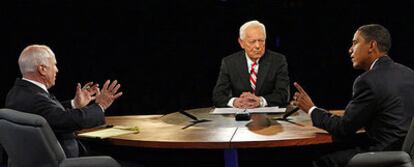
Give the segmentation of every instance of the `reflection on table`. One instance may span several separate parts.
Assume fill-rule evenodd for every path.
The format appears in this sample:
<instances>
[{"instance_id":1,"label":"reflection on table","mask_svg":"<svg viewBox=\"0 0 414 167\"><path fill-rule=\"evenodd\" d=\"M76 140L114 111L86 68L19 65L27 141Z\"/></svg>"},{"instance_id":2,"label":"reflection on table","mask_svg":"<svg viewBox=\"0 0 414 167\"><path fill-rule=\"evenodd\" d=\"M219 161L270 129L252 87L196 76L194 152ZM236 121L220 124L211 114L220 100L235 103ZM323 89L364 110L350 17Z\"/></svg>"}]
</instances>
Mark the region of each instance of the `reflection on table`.
<instances>
[{"instance_id":1,"label":"reflection on table","mask_svg":"<svg viewBox=\"0 0 414 167\"><path fill-rule=\"evenodd\" d=\"M233 115L217 115L209 114L213 108L201 108L185 111L201 119L208 119L213 121L192 124L190 118L178 112L165 115L148 115L126 116L114 116L106 117L107 124L129 126L138 126L141 131L137 134L131 134L113 137L107 139L108 142L115 145L150 148L172 148L183 149L187 148L198 149L223 149L225 153L225 160L226 166L238 166L237 161L237 148L259 148L278 147L303 146L330 143L332 142L332 138L326 131L313 127L309 115L300 111L289 117L289 120L281 120L282 114L252 114L250 121L236 121Z\"/></svg>"}]
</instances>

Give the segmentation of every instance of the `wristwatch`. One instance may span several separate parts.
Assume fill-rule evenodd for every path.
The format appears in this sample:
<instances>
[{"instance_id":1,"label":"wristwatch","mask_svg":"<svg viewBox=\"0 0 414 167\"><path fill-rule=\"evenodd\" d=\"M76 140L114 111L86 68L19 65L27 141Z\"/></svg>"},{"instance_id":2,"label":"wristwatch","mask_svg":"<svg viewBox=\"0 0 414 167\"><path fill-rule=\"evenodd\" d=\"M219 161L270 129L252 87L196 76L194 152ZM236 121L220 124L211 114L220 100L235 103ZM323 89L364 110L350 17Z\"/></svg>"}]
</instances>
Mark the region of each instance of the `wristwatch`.
<instances>
[{"instance_id":1,"label":"wristwatch","mask_svg":"<svg viewBox=\"0 0 414 167\"><path fill-rule=\"evenodd\" d=\"M260 99L260 107L264 107L264 102L263 97L259 97Z\"/></svg>"}]
</instances>

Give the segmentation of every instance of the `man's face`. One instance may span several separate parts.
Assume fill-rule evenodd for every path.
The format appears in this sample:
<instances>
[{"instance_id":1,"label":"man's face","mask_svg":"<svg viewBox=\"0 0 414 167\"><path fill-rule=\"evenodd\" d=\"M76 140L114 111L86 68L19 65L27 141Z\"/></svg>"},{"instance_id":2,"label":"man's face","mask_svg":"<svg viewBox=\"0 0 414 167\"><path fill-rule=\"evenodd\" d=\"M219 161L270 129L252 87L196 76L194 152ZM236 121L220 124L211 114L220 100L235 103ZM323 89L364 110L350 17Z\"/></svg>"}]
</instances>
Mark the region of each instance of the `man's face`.
<instances>
[{"instance_id":1,"label":"man's face","mask_svg":"<svg viewBox=\"0 0 414 167\"><path fill-rule=\"evenodd\" d=\"M360 31L356 31L353 38L351 48L349 49L349 53L351 57L351 60L353 64L354 69L359 69L368 70L371 64L370 56L372 49L371 47L372 41L366 41L361 34L361 32Z\"/></svg>"},{"instance_id":2,"label":"man's face","mask_svg":"<svg viewBox=\"0 0 414 167\"><path fill-rule=\"evenodd\" d=\"M242 48L244 49L248 56L251 60L255 61L263 56L265 51L265 35L263 31L258 27L250 27L245 30L245 39L239 39L239 43Z\"/></svg>"},{"instance_id":3,"label":"man's face","mask_svg":"<svg viewBox=\"0 0 414 167\"><path fill-rule=\"evenodd\" d=\"M54 57L50 57L47 65L42 65L44 69L44 71L43 75L45 79L45 84L47 88L50 88L55 85L56 76L58 71L56 59Z\"/></svg>"}]
</instances>

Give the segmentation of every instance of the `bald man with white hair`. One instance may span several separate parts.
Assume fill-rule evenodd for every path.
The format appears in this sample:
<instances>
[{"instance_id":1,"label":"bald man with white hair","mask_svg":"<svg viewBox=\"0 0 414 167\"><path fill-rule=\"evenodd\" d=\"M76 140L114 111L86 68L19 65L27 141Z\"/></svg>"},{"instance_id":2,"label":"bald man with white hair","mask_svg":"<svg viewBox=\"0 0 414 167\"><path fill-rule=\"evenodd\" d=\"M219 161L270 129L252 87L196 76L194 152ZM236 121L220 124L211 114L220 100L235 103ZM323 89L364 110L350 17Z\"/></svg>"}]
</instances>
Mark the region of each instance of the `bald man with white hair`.
<instances>
[{"instance_id":1,"label":"bald man with white hair","mask_svg":"<svg viewBox=\"0 0 414 167\"><path fill-rule=\"evenodd\" d=\"M29 113L37 114L44 117L48 122L55 134L64 150L67 157L75 157L79 156L79 147L74 132L86 128L96 127L105 123L104 112L113 102L116 99L122 95L122 92L118 92L120 85L116 80L112 82L107 80L100 90L97 84L90 82L81 87L81 84L77 83L75 97L71 100L60 103L48 90L55 85L56 76L58 72L57 63L54 52L48 46L44 45L30 45L23 50L18 60L19 67L23 78L16 79L14 86L10 89L6 98L5 107L16 110Z\"/></svg>"}]
</instances>

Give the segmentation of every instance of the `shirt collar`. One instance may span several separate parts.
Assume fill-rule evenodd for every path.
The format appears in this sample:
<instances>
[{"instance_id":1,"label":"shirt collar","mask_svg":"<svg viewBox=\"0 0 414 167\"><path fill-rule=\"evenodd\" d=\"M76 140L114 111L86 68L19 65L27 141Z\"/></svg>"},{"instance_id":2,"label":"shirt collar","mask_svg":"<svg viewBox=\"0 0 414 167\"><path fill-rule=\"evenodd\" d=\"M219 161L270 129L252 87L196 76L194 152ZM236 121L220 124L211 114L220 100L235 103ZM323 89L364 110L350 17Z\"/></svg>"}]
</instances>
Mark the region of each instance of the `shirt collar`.
<instances>
[{"instance_id":1,"label":"shirt collar","mask_svg":"<svg viewBox=\"0 0 414 167\"><path fill-rule=\"evenodd\" d=\"M47 92L48 92L48 91L45 85L39 82L25 78L24 77L21 79L32 83L36 85L41 88Z\"/></svg>"},{"instance_id":2,"label":"shirt collar","mask_svg":"<svg viewBox=\"0 0 414 167\"><path fill-rule=\"evenodd\" d=\"M382 57L386 56L388 55L383 55L385 56L382 56L374 60L369 69L370 71L372 69L378 60Z\"/></svg>"},{"instance_id":3,"label":"shirt collar","mask_svg":"<svg viewBox=\"0 0 414 167\"><path fill-rule=\"evenodd\" d=\"M245 55L247 62L248 67L250 68L253 63L254 63L249 57L246 52ZM256 67L257 65L258 67L258 62L260 59L260 58L256 61L257 63Z\"/></svg>"}]
</instances>

